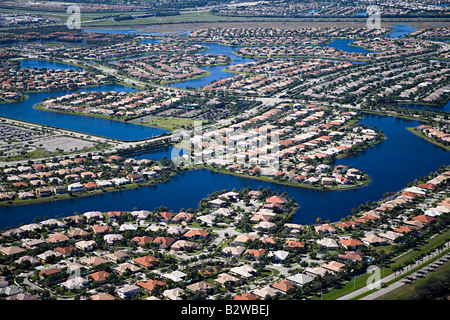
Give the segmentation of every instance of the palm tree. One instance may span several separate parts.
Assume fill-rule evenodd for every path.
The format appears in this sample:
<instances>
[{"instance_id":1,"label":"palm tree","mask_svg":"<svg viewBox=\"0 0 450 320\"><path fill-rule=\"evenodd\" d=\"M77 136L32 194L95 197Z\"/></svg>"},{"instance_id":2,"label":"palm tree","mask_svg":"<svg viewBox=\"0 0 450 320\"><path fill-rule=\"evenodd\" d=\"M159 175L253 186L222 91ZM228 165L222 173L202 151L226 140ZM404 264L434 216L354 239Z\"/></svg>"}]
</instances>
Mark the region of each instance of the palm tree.
<instances>
[{"instance_id":1,"label":"palm tree","mask_svg":"<svg viewBox=\"0 0 450 320\"><path fill-rule=\"evenodd\" d=\"M396 277L398 271L399 272L401 273L403 270L403 266L402 268L399 264L399 266L392 267L394 268L392 269L394 273L394 281L396 281Z\"/></svg>"}]
</instances>

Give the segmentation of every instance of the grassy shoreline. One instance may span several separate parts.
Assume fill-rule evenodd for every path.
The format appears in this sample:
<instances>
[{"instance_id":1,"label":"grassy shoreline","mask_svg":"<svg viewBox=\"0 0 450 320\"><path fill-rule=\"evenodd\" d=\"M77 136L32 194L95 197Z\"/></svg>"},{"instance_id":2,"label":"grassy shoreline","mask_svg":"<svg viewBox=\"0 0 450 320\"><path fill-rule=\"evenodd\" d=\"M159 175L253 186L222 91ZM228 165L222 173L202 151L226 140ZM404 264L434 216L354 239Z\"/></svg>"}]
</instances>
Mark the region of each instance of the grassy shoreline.
<instances>
[{"instance_id":1,"label":"grassy shoreline","mask_svg":"<svg viewBox=\"0 0 450 320\"><path fill-rule=\"evenodd\" d=\"M276 184L285 185L300 188L312 190L323 191L335 191L350 190L366 186L370 184L371 178L369 177L361 182L361 184L342 187L338 186L334 186L330 187L309 185L298 183L286 181L282 181L276 180L272 178L261 176L253 176L245 174L240 173L232 172L228 170L216 168L204 164L202 165L195 165L189 168L196 169L204 169L216 172L235 176L239 177L268 182Z\"/></svg>"}]
</instances>

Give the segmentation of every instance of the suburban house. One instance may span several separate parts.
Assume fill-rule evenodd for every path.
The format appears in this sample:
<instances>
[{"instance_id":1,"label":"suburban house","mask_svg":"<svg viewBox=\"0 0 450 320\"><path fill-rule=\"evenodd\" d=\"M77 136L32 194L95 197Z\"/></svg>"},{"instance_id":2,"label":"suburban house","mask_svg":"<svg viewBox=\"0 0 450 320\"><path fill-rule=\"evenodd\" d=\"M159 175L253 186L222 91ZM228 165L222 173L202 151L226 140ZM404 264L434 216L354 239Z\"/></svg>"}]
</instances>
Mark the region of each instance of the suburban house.
<instances>
[{"instance_id":1,"label":"suburban house","mask_svg":"<svg viewBox=\"0 0 450 320\"><path fill-rule=\"evenodd\" d=\"M341 239L339 240L342 245L347 249L352 250L356 250L364 247L364 243L356 239L350 238L348 239Z\"/></svg>"},{"instance_id":2,"label":"suburban house","mask_svg":"<svg viewBox=\"0 0 450 320\"><path fill-rule=\"evenodd\" d=\"M140 287L136 285L132 284L134 285L127 285L123 287L116 290L117 295L121 298L124 299L131 299L138 295L140 292Z\"/></svg>"}]
</instances>

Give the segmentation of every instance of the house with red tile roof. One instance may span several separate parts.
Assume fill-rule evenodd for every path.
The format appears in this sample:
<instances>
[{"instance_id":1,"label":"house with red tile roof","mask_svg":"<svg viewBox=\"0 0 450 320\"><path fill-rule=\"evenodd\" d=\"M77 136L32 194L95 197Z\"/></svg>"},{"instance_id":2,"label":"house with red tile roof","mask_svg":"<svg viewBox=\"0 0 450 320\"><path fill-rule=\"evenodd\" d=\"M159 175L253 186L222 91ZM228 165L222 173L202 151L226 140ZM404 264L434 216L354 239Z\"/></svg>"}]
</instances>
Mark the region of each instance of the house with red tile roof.
<instances>
[{"instance_id":1,"label":"house with red tile roof","mask_svg":"<svg viewBox=\"0 0 450 320\"><path fill-rule=\"evenodd\" d=\"M232 300L241 301L247 301L258 300L258 297L252 294L248 293L244 293L241 295L236 295L232 297Z\"/></svg>"},{"instance_id":2,"label":"house with red tile roof","mask_svg":"<svg viewBox=\"0 0 450 320\"><path fill-rule=\"evenodd\" d=\"M171 212L160 212L156 214L156 216L160 217L160 221L166 222L167 221L171 219L173 215L173 213Z\"/></svg>"},{"instance_id":3,"label":"house with red tile roof","mask_svg":"<svg viewBox=\"0 0 450 320\"><path fill-rule=\"evenodd\" d=\"M155 243L159 245L163 249L168 247L173 244L173 243L175 240L174 238L168 237L156 237L153 241L153 243Z\"/></svg>"},{"instance_id":4,"label":"house with red tile roof","mask_svg":"<svg viewBox=\"0 0 450 320\"><path fill-rule=\"evenodd\" d=\"M160 286L165 286L166 284L165 282L158 280L152 279L150 279L144 282L142 280L141 282L137 282L136 285L141 287L151 292L154 290L157 285Z\"/></svg>"},{"instance_id":5,"label":"house with red tile roof","mask_svg":"<svg viewBox=\"0 0 450 320\"><path fill-rule=\"evenodd\" d=\"M359 223L353 220L347 220L349 221L344 221L340 223L336 224L336 227L338 227L344 230L348 229L357 230L359 229Z\"/></svg>"},{"instance_id":6,"label":"house with red tile roof","mask_svg":"<svg viewBox=\"0 0 450 320\"><path fill-rule=\"evenodd\" d=\"M245 251L243 255L248 257L252 259L259 259L265 254L266 250L264 249L249 249Z\"/></svg>"},{"instance_id":7,"label":"house with red tile roof","mask_svg":"<svg viewBox=\"0 0 450 320\"><path fill-rule=\"evenodd\" d=\"M305 248L306 244L306 242L302 241L287 239L284 244L286 246L290 248Z\"/></svg>"},{"instance_id":8,"label":"house with red tile roof","mask_svg":"<svg viewBox=\"0 0 450 320\"><path fill-rule=\"evenodd\" d=\"M103 234L107 233L111 231L111 227L110 227L106 225L93 225L92 228L95 234Z\"/></svg>"},{"instance_id":9,"label":"house with red tile roof","mask_svg":"<svg viewBox=\"0 0 450 320\"><path fill-rule=\"evenodd\" d=\"M426 215L419 215L411 219L417 221L419 221L423 222L423 223L427 224L427 225L436 221L436 218Z\"/></svg>"},{"instance_id":10,"label":"house with red tile roof","mask_svg":"<svg viewBox=\"0 0 450 320\"><path fill-rule=\"evenodd\" d=\"M77 248L73 246L68 246L70 247L58 247L54 249L55 251L60 253L66 257L66 258L71 256L71 252L75 249Z\"/></svg>"},{"instance_id":11,"label":"house with red tile roof","mask_svg":"<svg viewBox=\"0 0 450 320\"><path fill-rule=\"evenodd\" d=\"M109 273L103 270L100 271L92 273L87 276L88 278L92 278L93 281L99 282L101 283L106 282L109 276Z\"/></svg>"},{"instance_id":12,"label":"house with red tile roof","mask_svg":"<svg viewBox=\"0 0 450 320\"><path fill-rule=\"evenodd\" d=\"M270 285L271 287L279 290L285 293L289 290L292 289L296 288L297 286L294 282L284 279L282 279L278 281L273 283Z\"/></svg>"},{"instance_id":13,"label":"house with red tile roof","mask_svg":"<svg viewBox=\"0 0 450 320\"><path fill-rule=\"evenodd\" d=\"M339 253L338 258L344 261L350 260L355 261L359 261L357 262L363 261L364 253L357 251L346 251L345 254L340 254Z\"/></svg>"},{"instance_id":14,"label":"house with red tile roof","mask_svg":"<svg viewBox=\"0 0 450 320\"><path fill-rule=\"evenodd\" d=\"M179 221L188 221L192 220L195 216L194 214L185 212L181 212L172 218L172 221L178 222Z\"/></svg>"},{"instance_id":15,"label":"house with red tile roof","mask_svg":"<svg viewBox=\"0 0 450 320\"><path fill-rule=\"evenodd\" d=\"M350 238L348 239L341 239L339 240L342 245L346 248L352 250L356 250L364 247L364 243L356 239Z\"/></svg>"},{"instance_id":16,"label":"house with red tile roof","mask_svg":"<svg viewBox=\"0 0 450 320\"><path fill-rule=\"evenodd\" d=\"M416 229L409 226L399 226L401 227L397 227L393 229L393 231L401 233L408 233Z\"/></svg>"},{"instance_id":17,"label":"house with red tile roof","mask_svg":"<svg viewBox=\"0 0 450 320\"><path fill-rule=\"evenodd\" d=\"M143 267L148 269L153 268L155 262L159 261L158 259L150 255L145 255L147 256L144 256L133 259L134 262Z\"/></svg>"},{"instance_id":18,"label":"house with red tile roof","mask_svg":"<svg viewBox=\"0 0 450 320\"><path fill-rule=\"evenodd\" d=\"M192 239L197 238L206 238L208 237L210 233L207 231L200 229L191 229L185 233L184 236L185 237Z\"/></svg>"}]
</instances>

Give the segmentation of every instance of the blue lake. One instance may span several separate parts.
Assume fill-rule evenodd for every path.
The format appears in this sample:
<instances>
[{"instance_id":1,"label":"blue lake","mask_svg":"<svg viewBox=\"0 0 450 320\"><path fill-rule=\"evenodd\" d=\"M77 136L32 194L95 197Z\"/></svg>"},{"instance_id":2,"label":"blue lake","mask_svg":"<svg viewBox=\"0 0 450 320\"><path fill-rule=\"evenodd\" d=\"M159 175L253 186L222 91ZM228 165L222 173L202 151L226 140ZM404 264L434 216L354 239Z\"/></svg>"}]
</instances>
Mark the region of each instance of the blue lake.
<instances>
[{"instance_id":1,"label":"blue lake","mask_svg":"<svg viewBox=\"0 0 450 320\"><path fill-rule=\"evenodd\" d=\"M28 60L24 60L20 61L20 68L32 68L41 69L56 70L60 69L64 70L68 69L75 70L83 70L83 68L80 68L76 66L60 63L56 62L39 60L35 59L26 59Z\"/></svg>"},{"instance_id":2,"label":"blue lake","mask_svg":"<svg viewBox=\"0 0 450 320\"><path fill-rule=\"evenodd\" d=\"M408 34L417 30L418 29L414 27L409 25L401 24L397 24L399 25L395 25L395 28L393 32L389 34L388 33L388 37L393 38L397 38L402 37L407 34Z\"/></svg>"},{"instance_id":3,"label":"blue lake","mask_svg":"<svg viewBox=\"0 0 450 320\"><path fill-rule=\"evenodd\" d=\"M321 47L330 47L352 53L372 53L375 51L371 51L364 49L366 48L352 46L348 45L354 41L352 40L337 39L335 40L334 40L330 43L325 45L321 45Z\"/></svg>"}]
</instances>

